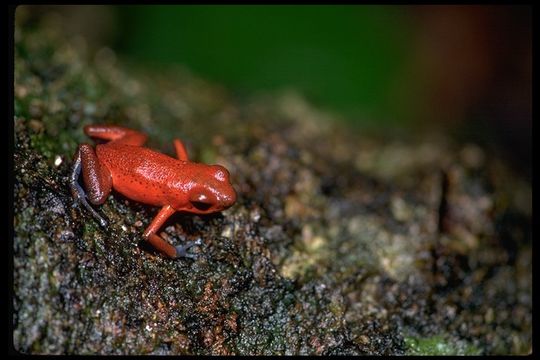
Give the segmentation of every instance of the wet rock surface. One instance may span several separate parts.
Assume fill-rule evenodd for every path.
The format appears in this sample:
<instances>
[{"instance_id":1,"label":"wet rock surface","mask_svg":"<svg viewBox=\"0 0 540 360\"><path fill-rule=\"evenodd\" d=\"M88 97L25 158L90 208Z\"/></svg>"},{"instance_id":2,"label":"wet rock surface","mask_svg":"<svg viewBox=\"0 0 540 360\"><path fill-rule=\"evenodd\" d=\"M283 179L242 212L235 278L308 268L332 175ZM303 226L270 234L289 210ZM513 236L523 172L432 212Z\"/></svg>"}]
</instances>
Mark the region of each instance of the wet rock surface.
<instances>
[{"instance_id":1,"label":"wet rock surface","mask_svg":"<svg viewBox=\"0 0 540 360\"><path fill-rule=\"evenodd\" d=\"M531 186L503 162L473 144L457 145L443 135L430 139L407 141L362 135L310 105L294 92L238 100L221 87L198 79L182 68L165 70L134 69L120 63L109 48L88 54L83 40L61 33L57 19L45 17L36 24L17 23L15 36L14 201L13 345L19 352L46 354L430 354L523 354L531 352L532 321ZM176 214L162 227L161 234L174 244L202 238L198 260L167 260L143 241L142 233L159 210L127 199L114 191L99 211L111 221L109 227L103 230L85 209L75 204L68 189L71 159L79 143L90 142L81 130L90 123L114 123L148 133L148 146L173 155L172 139L182 138L193 160L227 166L239 198L235 206L219 214L204 216Z\"/></svg>"}]
</instances>

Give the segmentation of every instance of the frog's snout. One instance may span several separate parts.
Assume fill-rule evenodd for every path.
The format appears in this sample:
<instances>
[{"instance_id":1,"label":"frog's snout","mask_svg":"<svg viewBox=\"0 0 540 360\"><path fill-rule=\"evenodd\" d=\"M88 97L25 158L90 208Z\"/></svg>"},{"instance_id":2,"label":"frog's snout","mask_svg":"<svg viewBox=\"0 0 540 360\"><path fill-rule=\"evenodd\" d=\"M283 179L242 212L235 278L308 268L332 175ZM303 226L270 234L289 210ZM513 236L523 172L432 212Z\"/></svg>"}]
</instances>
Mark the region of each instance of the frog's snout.
<instances>
[{"instance_id":1,"label":"frog's snout","mask_svg":"<svg viewBox=\"0 0 540 360\"><path fill-rule=\"evenodd\" d=\"M220 185L216 187L219 188L219 194L217 198L217 204L220 209L224 209L228 208L233 205L236 201L237 196L236 192L231 184L229 171L224 167L220 165L211 165L214 172L213 175Z\"/></svg>"},{"instance_id":2,"label":"frog's snout","mask_svg":"<svg viewBox=\"0 0 540 360\"><path fill-rule=\"evenodd\" d=\"M221 208L224 209L231 207L236 201L237 197L236 192L230 183L229 184L229 188L226 192L222 192L218 200Z\"/></svg>"}]
</instances>

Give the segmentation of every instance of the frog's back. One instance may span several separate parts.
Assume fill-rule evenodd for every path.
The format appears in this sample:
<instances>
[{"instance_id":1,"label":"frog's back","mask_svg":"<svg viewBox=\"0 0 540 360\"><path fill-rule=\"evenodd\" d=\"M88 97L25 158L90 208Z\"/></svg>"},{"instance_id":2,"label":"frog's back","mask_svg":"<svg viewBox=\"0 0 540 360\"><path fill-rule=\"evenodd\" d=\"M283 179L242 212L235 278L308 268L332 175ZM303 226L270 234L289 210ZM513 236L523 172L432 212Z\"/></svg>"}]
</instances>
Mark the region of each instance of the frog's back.
<instances>
[{"instance_id":1,"label":"frog's back","mask_svg":"<svg viewBox=\"0 0 540 360\"><path fill-rule=\"evenodd\" d=\"M96 146L96 153L101 163L111 172L113 188L127 197L134 200L157 206L161 206L167 204L168 189L170 189L172 184L184 181L189 181L188 176L189 163L143 147L121 144L104 144Z\"/></svg>"}]
</instances>

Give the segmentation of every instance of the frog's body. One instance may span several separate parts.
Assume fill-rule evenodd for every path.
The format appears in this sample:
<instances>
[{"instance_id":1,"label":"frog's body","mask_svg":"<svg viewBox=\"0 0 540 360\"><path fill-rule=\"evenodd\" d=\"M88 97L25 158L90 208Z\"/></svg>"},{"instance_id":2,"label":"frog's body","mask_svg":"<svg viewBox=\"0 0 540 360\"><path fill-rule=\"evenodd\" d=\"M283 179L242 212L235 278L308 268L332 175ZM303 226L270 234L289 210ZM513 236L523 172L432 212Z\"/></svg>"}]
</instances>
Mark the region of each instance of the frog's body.
<instances>
[{"instance_id":1,"label":"frog's body","mask_svg":"<svg viewBox=\"0 0 540 360\"><path fill-rule=\"evenodd\" d=\"M101 139L110 140L108 143L97 145L95 150L88 144L81 144L76 152L71 181L72 194L84 204L100 222L101 226L106 226L106 222L86 201L86 197L92 204L99 205L104 202L112 189L133 200L155 206L162 206L161 210L144 233L143 236L159 250L170 257L191 256L184 251L192 244L181 247L173 247L155 234L166 220L176 211L204 214L221 211L233 205L236 199L236 194L230 182L228 170L219 165L208 165L189 161L184 146L178 139L174 143L178 159L165 155L142 146L146 140L146 135L126 128L108 125L93 125L85 127L85 132L88 136ZM78 184L78 178L82 170L87 195Z\"/></svg>"}]
</instances>

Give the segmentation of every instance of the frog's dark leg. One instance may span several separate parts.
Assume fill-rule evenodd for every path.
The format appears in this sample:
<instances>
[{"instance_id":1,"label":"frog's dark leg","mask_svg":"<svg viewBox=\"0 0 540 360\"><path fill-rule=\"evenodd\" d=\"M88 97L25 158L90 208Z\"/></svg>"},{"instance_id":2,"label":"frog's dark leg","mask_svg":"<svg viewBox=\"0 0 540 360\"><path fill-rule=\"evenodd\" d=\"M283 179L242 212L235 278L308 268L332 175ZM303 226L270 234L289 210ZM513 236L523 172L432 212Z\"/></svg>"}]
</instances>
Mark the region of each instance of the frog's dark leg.
<instances>
[{"instance_id":1,"label":"frog's dark leg","mask_svg":"<svg viewBox=\"0 0 540 360\"><path fill-rule=\"evenodd\" d=\"M87 198L94 204L99 204L103 203L110 192L111 186L110 174L106 168L99 163L92 147L87 144L81 144L75 154L70 181L70 186L72 194L75 199L79 200L88 211L97 219L101 226L106 227L108 222L96 212L87 202ZM85 187L90 190L88 196L77 182L82 170Z\"/></svg>"},{"instance_id":2,"label":"frog's dark leg","mask_svg":"<svg viewBox=\"0 0 540 360\"><path fill-rule=\"evenodd\" d=\"M118 126L112 125L89 125L84 127L85 134L93 138L95 138L112 141L119 143L128 145L141 146L145 143L147 137L145 134L129 129Z\"/></svg>"},{"instance_id":3,"label":"frog's dark leg","mask_svg":"<svg viewBox=\"0 0 540 360\"><path fill-rule=\"evenodd\" d=\"M144 232L142 236L146 239L158 250L169 257L174 259L182 257L195 258L196 255L187 253L186 250L195 245L199 245L201 244L200 240L193 242L189 242L182 246L172 246L159 236L155 234L164 223L175 211L171 206L167 205L162 208Z\"/></svg>"},{"instance_id":4,"label":"frog's dark leg","mask_svg":"<svg viewBox=\"0 0 540 360\"><path fill-rule=\"evenodd\" d=\"M176 139L173 141L176 152L178 159L184 161L188 161L188 157L187 152L184 145L183 144L179 139Z\"/></svg>"},{"instance_id":5,"label":"frog's dark leg","mask_svg":"<svg viewBox=\"0 0 540 360\"><path fill-rule=\"evenodd\" d=\"M108 169L99 161L93 148L87 144L79 145L79 152L81 157L82 173L84 184L87 191L87 197L92 204L97 205L103 204L110 193L112 186L112 178Z\"/></svg>"}]
</instances>

